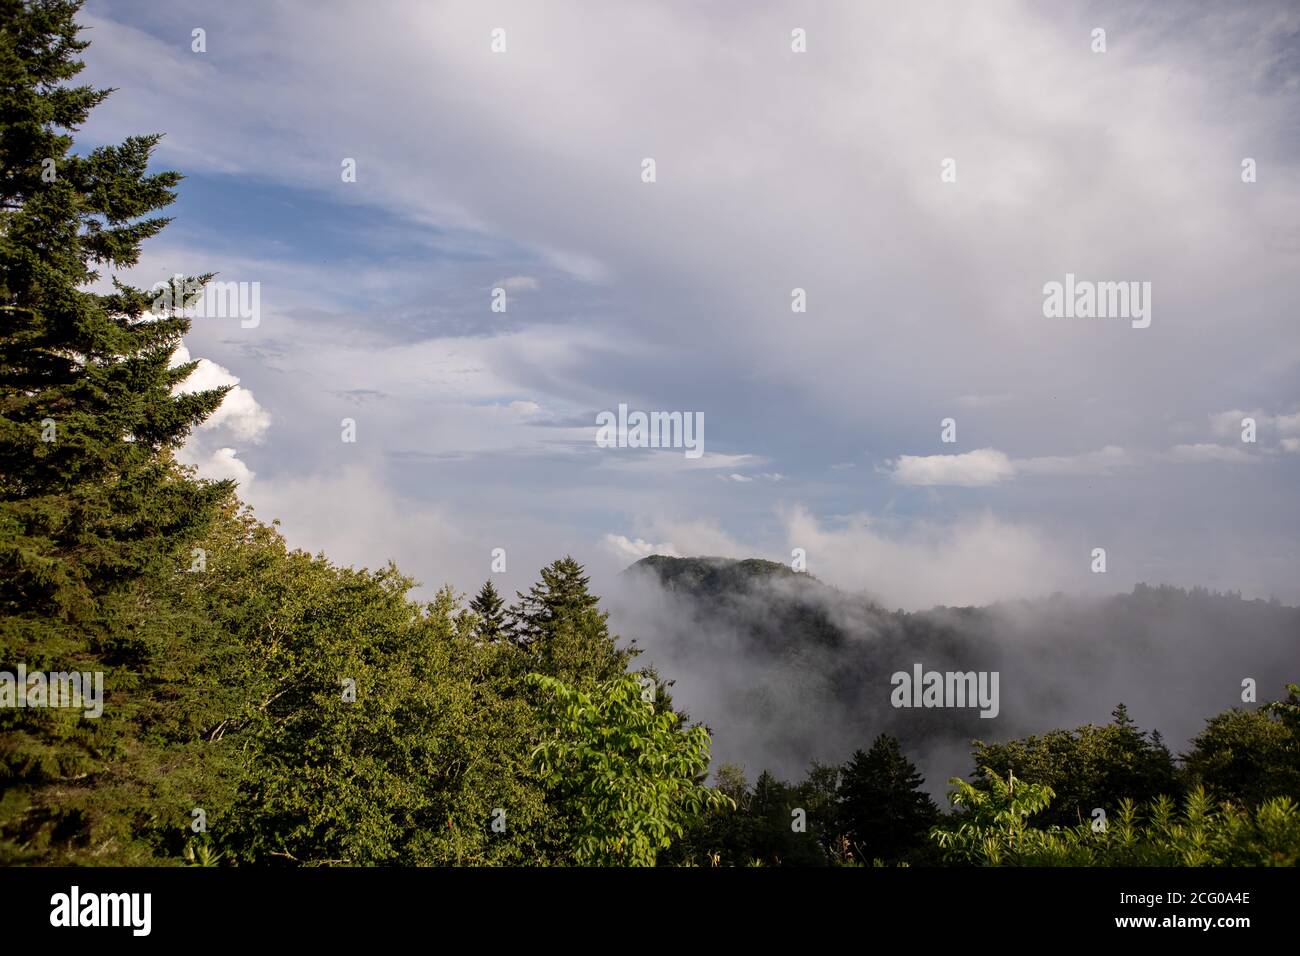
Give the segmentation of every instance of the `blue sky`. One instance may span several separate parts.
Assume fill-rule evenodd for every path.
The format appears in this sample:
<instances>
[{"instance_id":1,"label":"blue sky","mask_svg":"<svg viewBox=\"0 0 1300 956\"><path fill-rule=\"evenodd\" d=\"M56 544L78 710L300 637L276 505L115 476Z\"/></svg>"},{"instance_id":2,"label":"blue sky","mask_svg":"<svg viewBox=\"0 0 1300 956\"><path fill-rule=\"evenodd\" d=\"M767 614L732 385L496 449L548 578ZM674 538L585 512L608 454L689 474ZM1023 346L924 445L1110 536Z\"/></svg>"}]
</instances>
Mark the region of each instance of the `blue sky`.
<instances>
[{"instance_id":1,"label":"blue sky","mask_svg":"<svg viewBox=\"0 0 1300 956\"><path fill-rule=\"evenodd\" d=\"M488 575L493 547L508 551L504 588L524 588L541 564L570 551L603 583L642 553L717 554L785 559L800 546L818 577L904 608L1068 592L1126 591L1136 580L1216 587L1299 602L1300 347L1294 303L1300 282L1298 13L1284 4L1159 7L921 4L903 10L859 4L639 5L635 11L575 3L90 3L86 81L119 88L79 134L83 147L141 132L165 132L156 165L185 173L171 227L150 243L131 279L144 286L180 270L261 285L260 323L200 318L185 343L204 383L239 382L226 410L195 436L186 454L205 474L239 477L242 496L298 546L371 567L391 558L423 582L473 590ZM595 446L595 414L623 402L637 409L704 413L705 453ZM1065 277L1152 283L1152 323L1043 317L1043 285ZM1258 420L1258 442L1239 440L1243 416ZM1107 548L1107 574L1090 571L1094 547ZM357 443L340 442L342 418L357 421ZM507 312L490 311L492 288L507 289ZM808 312L791 312L791 289L806 289ZM1241 182L1242 158L1256 160L1257 182ZM956 419L956 443L941 442L941 420ZM641 181L643 158L656 159L656 182ZM807 52L791 51L793 29L806 30ZM956 159L956 182L940 179L943 159ZM1105 53L1091 50L1095 27L1107 30ZM505 53L490 50L495 28L506 30ZM341 179L344 159L356 159L356 182ZM191 50L193 29L205 30L206 52Z\"/></svg>"}]
</instances>

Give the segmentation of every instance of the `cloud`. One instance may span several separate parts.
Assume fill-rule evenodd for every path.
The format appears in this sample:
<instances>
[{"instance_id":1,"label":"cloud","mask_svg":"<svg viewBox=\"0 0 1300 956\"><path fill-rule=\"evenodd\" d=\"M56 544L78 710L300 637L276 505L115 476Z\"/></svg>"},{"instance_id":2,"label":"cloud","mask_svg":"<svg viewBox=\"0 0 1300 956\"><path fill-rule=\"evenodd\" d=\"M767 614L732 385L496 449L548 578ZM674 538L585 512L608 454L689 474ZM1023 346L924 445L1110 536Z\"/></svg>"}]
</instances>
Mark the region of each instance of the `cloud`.
<instances>
[{"instance_id":1,"label":"cloud","mask_svg":"<svg viewBox=\"0 0 1300 956\"><path fill-rule=\"evenodd\" d=\"M1240 448L1209 443L1178 444L1169 451L1169 457L1175 461L1192 462L1256 463L1261 459L1247 453Z\"/></svg>"},{"instance_id":2,"label":"cloud","mask_svg":"<svg viewBox=\"0 0 1300 956\"><path fill-rule=\"evenodd\" d=\"M230 479L235 480L246 493L248 488L255 475L248 466L238 458L236 450L229 447L222 447L207 452L195 447L191 442L177 452L177 460L183 464L195 467L200 477L216 481Z\"/></svg>"},{"instance_id":3,"label":"cloud","mask_svg":"<svg viewBox=\"0 0 1300 956\"><path fill-rule=\"evenodd\" d=\"M506 278L497 280L494 285L504 288L506 291L513 292L524 290L538 290L540 287L540 281L535 277L523 275L517 275Z\"/></svg>"},{"instance_id":4,"label":"cloud","mask_svg":"<svg viewBox=\"0 0 1300 956\"><path fill-rule=\"evenodd\" d=\"M671 543L654 544L641 538L631 539L624 535L606 534L601 541L611 553L624 560L634 562L648 556L655 554L673 557L678 557L682 556Z\"/></svg>"},{"instance_id":5,"label":"cloud","mask_svg":"<svg viewBox=\"0 0 1300 956\"><path fill-rule=\"evenodd\" d=\"M1003 520L988 512L947 523L923 522L891 527L867 515L850 516L841 528L828 528L801 505L786 515L786 544L806 550L809 572L843 590L869 593L890 608L920 609L942 604L961 606L1041 594L1082 583L1080 572L1064 559L1064 550L1028 524Z\"/></svg>"},{"instance_id":6,"label":"cloud","mask_svg":"<svg viewBox=\"0 0 1300 956\"><path fill-rule=\"evenodd\" d=\"M227 386L233 386L214 413L192 432L177 454L178 461L195 468L200 477L212 480L234 479L243 493L247 491L255 476L254 471L238 457L238 451L222 442L232 439L256 444L262 442L270 426L271 418L268 412L258 404L251 391L241 386L237 377L224 367L201 357L196 367L184 381L173 387L173 394L185 394ZM182 343L173 354L171 367L189 363L192 359L188 348Z\"/></svg>"},{"instance_id":7,"label":"cloud","mask_svg":"<svg viewBox=\"0 0 1300 956\"><path fill-rule=\"evenodd\" d=\"M1133 464L1133 458L1118 446L1108 446L1097 451L1071 456L1044 456L1015 460L1013 464L1018 473L1039 475L1072 476L1102 475L1110 473L1117 468Z\"/></svg>"},{"instance_id":8,"label":"cloud","mask_svg":"<svg viewBox=\"0 0 1300 956\"><path fill-rule=\"evenodd\" d=\"M189 53L190 5L144 8L90 0L86 82L118 88L78 135L86 146L167 125L155 162L186 173L178 222L145 247L146 285L179 270L261 282L266 305L259 328L197 322L186 342L247 393L194 439L251 457L259 485L302 489L339 471L342 453L409 512L374 515L402 525L452 513L475 547L409 552L428 578L476 584L482 572L479 527L528 560L572 547L608 561L602 535L613 527L693 553L775 551L782 520L754 504L761 489L802 501L828 527L859 511L890 516L890 541L926 526L939 495L900 492L946 484L1004 490L1029 477L1110 475L1108 482L1038 482L999 498L999 520L1110 541L1132 532L1123 560L1187 586L1260 569L1254 555L1270 540L1269 582L1294 569L1296 456L1274 456L1268 469L1180 468L1169 444L1234 437L1168 433L1193 408L1293 409L1300 349L1289 307L1300 291L1300 185L1293 125L1297 102L1294 5L1267 0L1249 10L1111 11L1112 51L1091 55L1082 17L1011 0L993 17L978 9L874 11L849 3L807 9L808 54L790 55L786 14L773 5L740 19L710 5L648 5L626 13L508 2L493 10L395 1L377 18L347 6L222 4L208 31L241 38L221 56ZM617 404L706 411L712 453L695 462L676 452L594 449L589 411ZM1041 286L1066 274L1153 281L1160 304L1150 329L1043 319ZM871 450L923 449L955 405L976 453L904 456L880 471L835 467ZM282 497L304 541L331 535L334 515ZM645 515L707 516L712 536L658 532ZM1029 436L1063 436L1084 453L1017 458ZM495 281L520 288L520 310L490 314L484 289ZM1219 528L1203 519L1227 493L1251 504ZM510 55L492 57L483 38L502 21L510 27ZM1238 182L1241 143L1260 159L1260 183ZM943 502L945 523L977 520L958 494ZM1276 414L1277 448L1300 436L1294 415ZM340 449L338 419L358 418L360 444ZM792 286L809 291L807 320L789 314ZM340 156L358 158L358 182L340 183ZM639 160L656 156L659 182L640 183ZM959 181L941 183L938 161L956 157ZM356 47L383 48L384 57L357 63ZM756 483L766 474L786 476L777 490Z\"/></svg>"},{"instance_id":9,"label":"cloud","mask_svg":"<svg viewBox=\"0 0 1300 956\"><path fill-rule=\"evenodd\" d=\"M312 552L323 551L334 563L378 569L391 560L409 575L423 568L455 564L459 556L473 555L483 578L489 573L492 545L463 530L443 508L432 508L395 493L380 475L356 464L346 464L333 474L257 483L244 494L263 520L279 517L282 531L293 545ZM423 582L436 588L444 582L437 579Z\"/></svg>"},{"instance_id":10,"label":"cloud","mask_svg":"<svg viewBox=\"0 0 1300 956\"><path fill-rule=\"evenodd\" d=\"M763 463L764 459L758 456L746 454L703 453L699 458L687 458L680 449L617 448L600 449L602 454L601 465L621 471L655 474L699 470L706 471L740 467L754 467ZM588 434L594 433L594 429L587 429ZM746 480L743 475L739 480ZM591 440L594 446L594 436Z\"/></svg>"},{"instance_id":11,"label":"cloud","mask_svg":"<svg viewBox=\"0 0 1300 956\"><path fill-rule=\"evenodd\" d=\"M1258 426L1268 421L1269 417L1262 410L1246 411L1238 409L1212 414L1208 416L1211 432L1217 437L1228 437L1239 433L1243 427L1242 422L1245 418L1254 418Z\"/></svg>"},{"instance_id":12,"label":"cloud","mask_svg":"<svg viewBox=\"0 0 1300 956\"><path fill-rule=\"evenodd\" d=\"M197 366L186 379L172 388L174 394L185 394L232 386L215 412L199 426L200 430L223 430L237 440L259 443L264 439L271 423L271 415L258 404L252 392L239 384L240 379L227 369L205 358L199 358ZM192 361L188 348L181 344L173 355L172 368Z\"/></svg>"},{"instance_id":13,"label":"cloud","mask_svg":"<svg viewBox=\"0 0 1300 956\"><path fill-rule=\"evenodd\" d=\"M894 481L900 484L925 486L944 485L975 487L995 485L1013 478L1017 468L1004 453L991 448L985 448L963 454L949 455L917 456L903 455L893 462L892 475Z\"/></svg>"},{"instance_id":14,"label":"cloud","mask_svg":"<svg viewBox=\"0 0 1300 956\"><path fill-rule=\"evenodd\" d=\"M904 456L888 464L893 481L901 485L926 486L989 487L1025 476L1096 476L1113 474L1117 469L1139 465L1143 459L1117 446L1108 446L1098 451L1069 456L1043 456L1014 459L997 450L988 448L958 455ZM1167 461L1186 463L1228 462L1255 463L1262 459L1239 448L1209 443L1183 443L1175 446L1159 457Z\"/></svg>"},{"instance_id":15,"label":"cloud","mask_svg":"<svg viewBox=\"0 0 1300 956\"><path fill-rule=\"evenodd\" d=\"M751 557L760 552L750 545L739 542L721 529L713 519L679 519L655 516L638 519L637 523L645 529L642 533L664 542L660 544L651 544L646 538L607 534L601 541L605 548L623 557L637 559L655 553L673 556L708 556L742 558Z\"/></svg>"},{"instance_id":16,"label":"cloud","mask_svg":"<svg viewBox=\"0 0 1300 956\"><path fill-rule=\"evenodd\" d=\"M1300 409L1293 413L1272 415L1261 409L1248 410L1236 409L1212 414L1209 417L1211 432L1217 437L1228 437L1239 438L1243 430L1243 419L1254 418L1257 433L1268 432L1275 432L1280 436L1291 436L1300 435Z\"/></svg>"},{"instance_id":17,"label":"cloud","mask_svg":"<svg viewBox=\"0 0 1300 956\"><path fill-rule=\"evenodd\" d=\"M221 405L200 427L213 430L224 429L234 438L255 443L262 442L272 422L269 413L258 404L251 391L236 384L225 397ZM204 359L196 371L196 375L208 366L221 371L226 371Z\"/></svg>"},{"instance_id":18,"label":"cloud","mask_svg":"<svg viewBox=\"0 0 1300 956\"><path fill-rule=\"evenodd\" d=\"M1046 456L1012 459L1002 452L989 448L957 455L903 456L891 464L893 481L903 485L984 487L996 485L1024 475L1068 476L1106 475L1116 468L1132 464L1132 458L1117 446L1109 446L1098 451L1070 456Z\"/></svg>"}]
</instances>

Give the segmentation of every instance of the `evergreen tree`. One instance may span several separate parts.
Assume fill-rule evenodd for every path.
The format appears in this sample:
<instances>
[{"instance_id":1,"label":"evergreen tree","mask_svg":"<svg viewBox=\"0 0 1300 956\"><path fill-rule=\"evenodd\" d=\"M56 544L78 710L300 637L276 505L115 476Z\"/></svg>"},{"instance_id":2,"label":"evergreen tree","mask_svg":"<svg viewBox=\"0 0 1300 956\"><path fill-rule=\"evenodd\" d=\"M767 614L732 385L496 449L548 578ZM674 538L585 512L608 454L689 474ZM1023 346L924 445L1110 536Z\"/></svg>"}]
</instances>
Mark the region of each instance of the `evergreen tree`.
<instances>
[{"instance_id":1,"label":"evergreen tree","mask_svg":"<svg viewBox=\"0 0 1300 956\"><path fill-rule=\"evenodd\" d=\"M204 533L231 493L229 484L195 481L171 457L193 427L219 407L226 390L173 395L196 364L171 365L172 356L189 324L183 316L150 314L153 294L115 281L108 294L86 291L100 276L98 269L135 266L142 244L170 221L150 214L173 201L179 173L146 171L159 136L139 136L77 156L71 135L110 91L67 84L83 67L74 0L0 0L0 669L104 671L105 711L98 720L58 709L6 709L0 716L0 779L7 796L0 810L0 832L26 846L55 833L64 845L86 845L96 827L129 789L159 778L147 727L156 727L164 707L158 681L180 638L146 596L152 586L190 565L190 546ZM100 846L118 846L116 834Z\"/></svg>"},{"instance_id":2,"label":"evergreen tree","mask_svg":"<svg viewBox=\"0 0 1300 956\"><path fill-rule=\"evenodd\" d=\"M821 866L829 862L824 846L826 811L818 779L826 769L815 766L808 782L793 786L767 771L762 772L751 789L746 790L743 769L732 767L719 768L720 789L731 797L737 808L734 813L721 812L704 817L703 826L688 835L683 848L694 857L701 856L707 862L730 866Z\"/></svg>"},{"instance_id":3,"label":"evergreen tree","mask_svg":"<svg viewBox=\"0 0 1300 956\"><path fill-rule=\"evenodd\" d=\"M854 854L861 862L869 863L876 859L892 862L902 860L926 845L928 831L938 818L938 808L921 787L925 780L902 753L897 738L881 733L867 752L857 750L843 770L839 790L841 805L841 826Z\"/></svg>"},{"instance_id":4,"label":"evergreen tree","mask_svg":"<svg viewBox=\"0 0 1300 956\"><path fill-rule=\"evenodd\" d=\"M97 598L148 571L173 567L180 546L200 535L230 487L184 480L177 475L169 454L221 403L226 389L172 395L198 363L171 367L171 358L189 322L181 315L153 316L153 294L115 282L112 294L87 293L83 287L99 279L98 266L129 267L137 262L142 241L158 233L170 220L147 215L173 201L179 173L145 171L159 136L140 136L78 156L70 152L73 132L111 91L60 85L81 71L76 2L0 2L0 212L0 427L0 598L6 612L35 611L61 618L95 616Z\"/></svg>"},{"instance_id":5,"label":"evergreen tree","mask_svg":"<svg viewBox=\"0 0 1300 956\"><path fill-rule=\"evenodd\" d=\"M481 640L489 642L498 640L506 636L506 614L503 600L490 580L487 580L469 606L478 619L475 629L476 636Z\"/></svg>"},{"instance_id":6,"label":"evergreen tree","mask_svg":"<svg viewBox=\"0 0 1300 956\"><path fill-rule=\"evenodd\" d=\"M510 613L514 632L519 643L526 645L542 638L565 616L578 614L585 610L597 608L598 600L588 589L589 578L583 574L584 568L569 555L540 570L541 580L532 586L527 594L517 592L517 601Z\"/></svg>"},{"instance_id":7,"label":"evergreen tree","mask_svg":"<svg viewBox=\"0 0 1300 956\"><path fill-rule=\"evenodd\" d=\"M599 599L588 591L589 580L582 566L568 556L542 569L540 581L526 594L518 593L516 605L510 611L511 632L514 640L528 652L531 670L572 683L600 682L614 679L624 672L628 660L638 652L634 649L618 649L617 638L608 632L608 613L598 610Z\"/></svg>"}]
</instances>

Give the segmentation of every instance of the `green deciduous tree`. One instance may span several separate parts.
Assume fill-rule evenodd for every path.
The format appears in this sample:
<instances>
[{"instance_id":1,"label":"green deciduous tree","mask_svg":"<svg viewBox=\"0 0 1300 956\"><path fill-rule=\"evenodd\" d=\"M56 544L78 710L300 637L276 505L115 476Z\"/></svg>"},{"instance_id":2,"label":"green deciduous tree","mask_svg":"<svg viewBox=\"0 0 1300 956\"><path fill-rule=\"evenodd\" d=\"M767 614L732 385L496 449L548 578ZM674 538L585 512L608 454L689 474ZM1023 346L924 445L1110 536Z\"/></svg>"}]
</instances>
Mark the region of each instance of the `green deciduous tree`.
<instances>
[{"instance_id":1,"label":"green deciduous tree","mask_svg":"<svg viewBox=\"0 0 1300 956\"><path fill-rule=\"evenodd\" d=\"M950 782L957 788L949 797L963 812L931 831L948 863L993 866L1296 866L1300 861L1300 808L1290 798L1275 798L1250 811L1228 802L1217 806L1203 789L1193 789L1180 806L1164 795L1142 805L1125 798L1104 826L1085 825L1032 827L1029 817L1040 816L1053 795L1049 787L1002 779L986 769L988 787L978 788L957 778Z\"/></svg>"},{"instance_id":2,"label":"green deciduous tree","mask_svg":"<svg viewBox=\"0 0 1300 956\"><path fill-rule=\"evenodd\" d=\"M226 662L222 677L238 690L198 733L211 747L231 750L238 762L236 782L225 804L209 814L211 838L237 863L437 865L540 861L540 847L550 836L542 786L528 762L528 751L541 734L534 712L515 688L517 666L502 656L520 653L508 644L484 644L473 637L474 616L463 613L447 588L425 605L410 600L411 581L391 566L378 571L352 570L286 547L275 531L245 515L212 544L208 573L188 576L184 603L199 610L214 642L229 634L243 650Z\"/></svg>"},{"instance_id":3,"label":"green deciduous tree","mask_svg":"<svg viewBox=\"0 0 1300 956\"><path fill-rule=\"evenodd\" d=\"M588 865L654 865L658 853L668 847L702 811L730 802L724 794L696 782L709 763L709 735L703 727L684 728L678 715L643 699L642 685L636 675L624 675L585 692L547 675L531 674L528 680L545 694L545 737L532 756L551 789L558 811L570 824L577 863Z\"/></svg>"},{"instance_id":4,"label":"green deciduous tree","mask_svg":"<svg viewBox=\"0 0 1300 956\"><path fill-rule=\"evenodd\" d=\"M1193 739L1191 749L1184 757L1184 767L1192 783L1206 786L1218 799L1227 799L1254 806L1274 797L1285 796L1300 800L1300 687L1291 683L1288 698L1267 704L1255 710L1231 709L1209 719L1204 729Z\"/></svg>"},{"instance_id":5,"label":"green deciduous tree","mask_svg":"<svg viewBox=\"0 0 1300 956\"><path fill-rule=\"evenodd\" d=\"M1052 788L1047 785L1020 781L1011 773L1004 780L993 768L984 767L984 787L978 787L959 778L952 778L949 782L955 789L948 795L953 807L962 812L952 822L934 829L931 836L942 849L949 863L995 865L1011 861L1040 839L1041 832L1030 825L1029 818L1048 808L1054 796Z\"/></svg>"},{"instance_id":6,"label":"green deciduous tree","mask_svg":"<svg viewBox=\"0 0 1300 956\"><path fill-rule=\"evenodd\" d=\"M1141 802L1163 795L1179 796L1182 791L1171 755L1157 732L1148 735L1137 728L1121 703L1113 713L1113 723L1103 726L1087 725L1071 730L1058 730L996 745L974 741L974 759L977 766L991 768L996 776L1006 778L1011 772L1024 781L1046 785L1052 789L1056 797L1035 824L1055 823L1066 826L1088 821L1094 808L1115 809L1125 797ZM986 786L987 777L975 785Z\"/></svg>"}]
</instances>

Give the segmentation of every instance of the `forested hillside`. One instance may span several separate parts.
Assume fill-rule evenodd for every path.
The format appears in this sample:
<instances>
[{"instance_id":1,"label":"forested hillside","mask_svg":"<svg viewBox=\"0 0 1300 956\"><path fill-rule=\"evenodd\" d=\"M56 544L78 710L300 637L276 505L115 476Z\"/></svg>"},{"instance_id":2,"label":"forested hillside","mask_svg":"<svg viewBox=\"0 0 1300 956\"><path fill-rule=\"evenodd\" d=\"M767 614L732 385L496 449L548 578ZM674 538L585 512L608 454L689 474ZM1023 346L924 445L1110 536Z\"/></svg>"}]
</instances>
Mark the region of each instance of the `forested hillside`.
<instances>
[{"instance_id":1,"label":"forested hillside","mask_svg":"<svg viewBox=\"0 0 1300 956\"><path fill-rule=\"evenodd\" d=\"M682 703L715 731L720 758L793 776L804 772L810 759L836 762L881 731L898 736L922 766L938 799L945 779L965 768L971 739L1003 740L1053 727L1105 722L1115 707L1124 703L1140 724L1160 731L1178 752L1200 731L1206 712L1242 704L1243 680L1253 680L1260 701L1281 691L1300 658L1300 608L1205 591L1140 585L1131 593L1096 598L1059 596L984 606L896 612L773 562L653 556L628 568L623 587L613 593L616 624L637 636L649 659L675 677ZM970 708L896 708L891 701L891 675L918 665L938 671L997 671L1000 675L999 712L989 719Z\"/></svg>"}]
</instances>

